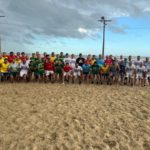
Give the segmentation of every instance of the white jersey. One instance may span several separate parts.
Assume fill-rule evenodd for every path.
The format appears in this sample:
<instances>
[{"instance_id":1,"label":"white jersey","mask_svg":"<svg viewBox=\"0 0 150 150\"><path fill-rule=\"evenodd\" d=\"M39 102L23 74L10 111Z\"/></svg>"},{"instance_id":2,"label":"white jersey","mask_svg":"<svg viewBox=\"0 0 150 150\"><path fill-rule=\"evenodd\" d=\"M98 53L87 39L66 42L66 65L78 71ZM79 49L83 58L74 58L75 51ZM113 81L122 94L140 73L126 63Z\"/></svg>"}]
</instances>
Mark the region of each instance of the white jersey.
<instances>
[{"instance_id":1,"label":"white jersey","mask_svg":"<svg viewBox=\"0 0 150 150\"><path fill-rule=\"evenodd\" d=\"M146 70L145 66L139 67L141 66L137 66L136 69L137 74L143 74Z\"/></svg>"},{"instance_id":2,"label":"white jersey","mask_svg":"<svg viewBox=\"0 0 150 150\"><path fill-rule=\"evenodd\" d=\"M20 65L20 69L26 71L27 71L29 67L28 63L23 64L22 62Z\"/></svg>"},{"instance_id":3,"label":"white jersey","mask_svg":"<svg viewBox=\"0 0 150 150\"><path fill-rule=\"evenodd\" d=\"M64 58L64 63L66 63L64 64L69 63L70 65L71 59L69 56L68 58Z\"/></svg>"},{"instance_id":4,"label":"white jersey","mask_svg":"<svg viewBox=\"0 0 150 150\"><path fill-rule=\"evenodd\" d=\"M132 74L133 74L135 69L135 65L131 65L130 67L129 64L126 68L126 72Z\"/></svg>"},{"instance_id":5,"label":"white jersey","mask_svg":"<svg viewBox=\"0 0 150 150\"><path fill-rule=\"evenodd\" d=\"M73 69L73 72L78 73L82 71L82 67L80 66L76 67Z\"/></svg>"},{"instance_id":6,"label":"white jersey","mask_svg":"<svg viewBox=\"0 0 150 150\"><path fill-rule=\"evenodd\" d=\"M70 63L71 67L74 68L75 68L76 60L75 58L71 58Z\"/></svg>"},{"instance_id":7,"label":"white jersey","mask_svg":"<svg viewBox=\"0 0 150 150\"><path fill-rule=\"evenodd\" d=\"M150 65L146 67L146 71L148 76L150 76Z\"/></svg>"},{"instance_id":8,"label":"white jersey","mask_svg":"<svg viewBox=\"0 0 150 150\"><path fill-rule=\"evenodd\" d=\"M136 60L134 63L134 64L136 67L140 67L141 63L143 63L143 61L141 60Z\"/></svg>"}]
</instances>

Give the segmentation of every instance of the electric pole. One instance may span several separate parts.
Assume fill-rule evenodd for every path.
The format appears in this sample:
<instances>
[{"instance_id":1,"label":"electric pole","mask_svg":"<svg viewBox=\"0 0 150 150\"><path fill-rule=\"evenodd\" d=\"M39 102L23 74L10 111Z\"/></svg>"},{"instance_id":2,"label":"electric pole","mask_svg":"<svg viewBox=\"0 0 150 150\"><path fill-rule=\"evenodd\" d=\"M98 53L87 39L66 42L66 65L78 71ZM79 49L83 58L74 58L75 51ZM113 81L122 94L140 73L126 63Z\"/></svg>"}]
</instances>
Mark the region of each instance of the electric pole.
<instances>
[{"instance_id":1,"label":"electric pole","mask_svg":"<svg viewBox=\"0 0 150 150\"><path fill-rule=\"evenodd\" d=\"M2 48L1 40L2 42L1 38L1 34L0 36L0 54L2 51L1 47ZM0 18L4 17L6 16L0 16Z\"/></svg>"},{"instance_id":2,"label":"electric pole","mask_svg":"<svg viewBox=\"0 0 150 150\"><path fill-rule=\"evenodd\" d=\"M103 24L103 37L102 50L102 56L104 60L105 50L105 27L107 24L107 22L111 22L113 20L106 20L104 16L102 16L100 20L97 21L104 23Z\"/></svg>"}]
</instances>

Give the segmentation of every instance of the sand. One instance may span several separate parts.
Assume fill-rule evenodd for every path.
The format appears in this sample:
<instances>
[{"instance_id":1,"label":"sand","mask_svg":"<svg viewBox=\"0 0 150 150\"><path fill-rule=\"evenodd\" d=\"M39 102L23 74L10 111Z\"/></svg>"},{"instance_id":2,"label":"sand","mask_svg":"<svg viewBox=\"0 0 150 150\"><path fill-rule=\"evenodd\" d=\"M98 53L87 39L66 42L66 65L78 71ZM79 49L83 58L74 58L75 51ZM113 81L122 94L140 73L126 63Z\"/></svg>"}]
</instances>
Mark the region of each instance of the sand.
<instances>
[{"instance_id":1,"label":"sand","mask_svg":"<svg viewBox=\"0 0 150 150\"><path fill-rule=\"evenodd\" d=\"M150 150L150 87L146 87L142 88L138 87L133 88L124 86L117 86L85 85L70 85L50 84L28 83L8 84L9 83L0 84L0 150L75 150L146 150Z\"/></svg>"}]
</instances>

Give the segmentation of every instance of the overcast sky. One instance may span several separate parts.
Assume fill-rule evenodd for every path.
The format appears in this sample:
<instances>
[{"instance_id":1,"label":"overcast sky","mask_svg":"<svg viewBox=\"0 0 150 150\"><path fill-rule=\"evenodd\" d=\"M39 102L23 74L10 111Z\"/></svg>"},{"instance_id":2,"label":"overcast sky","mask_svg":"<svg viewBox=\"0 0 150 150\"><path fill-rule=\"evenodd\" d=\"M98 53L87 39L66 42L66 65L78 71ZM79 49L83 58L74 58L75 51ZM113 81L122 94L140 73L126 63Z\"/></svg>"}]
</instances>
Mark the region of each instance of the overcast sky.
<instances>
[{"instance_id":1,"label":"overcast sky","mask_svg":"<svg viewBox=\"0 0 150 150\"><path fill-rule=\"evenodd\" d=\"M77 53L81 52L85 54L92 53L97 54L101 53L102 45L102 24L96 20L98 20L103 16L113 21L107 25L106 32L106 54L121 55L119 54L127 55L131 54L136 56L137 54L146 56L146 55L150 56L150 47L149 43L150 39L150 0L125 0L127 1L119 0L48 0L0 0L0 15L5 15L5 18L0 18L0 34L2 38L2 49L5 51L24 51L30 53L36 51L44 52L45 51L50 52L55 51L56 53L61 51L66 52L79 54Z\"/></svg>"}]
</instances>

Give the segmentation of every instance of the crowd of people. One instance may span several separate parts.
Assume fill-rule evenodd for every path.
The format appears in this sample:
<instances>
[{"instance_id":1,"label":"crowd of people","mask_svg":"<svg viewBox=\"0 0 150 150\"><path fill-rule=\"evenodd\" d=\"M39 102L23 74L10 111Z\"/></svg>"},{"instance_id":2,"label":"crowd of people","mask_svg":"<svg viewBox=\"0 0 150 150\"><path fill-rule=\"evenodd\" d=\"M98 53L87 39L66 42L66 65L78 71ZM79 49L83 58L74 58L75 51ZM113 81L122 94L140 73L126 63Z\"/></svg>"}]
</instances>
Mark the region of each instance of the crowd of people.
<instances>
[{"instance_id":1,"label":"crowd of people","mask_svg":"<svg viewBox=\"0 0 150 150\"><path fill-rule=\"evenodd\" d=\"M104 60L100 54L97 58L95 55L87 55L86 58L80 53L78 57L73 54L69 55L67 52L64 56L63 51L59 54L55 54L53 51L50 55L46 53L41 54L38 52L34 53L33 52L31 58L23 52L22 53L18 52L17 53L11 52L7 55L4 51L0 56L0 82L29 82L33 81L49 83L48 82L55 83L53 82L66 83L76 83L105 84L109 85L116 84L135 86L136 85L143 86L150 85L150 62L148 57L143 61L138 55L135 61L130 55L127 59L120 55L120 58L114 57L112 55L106 56Z\"/></svg>"}]
</instances>

